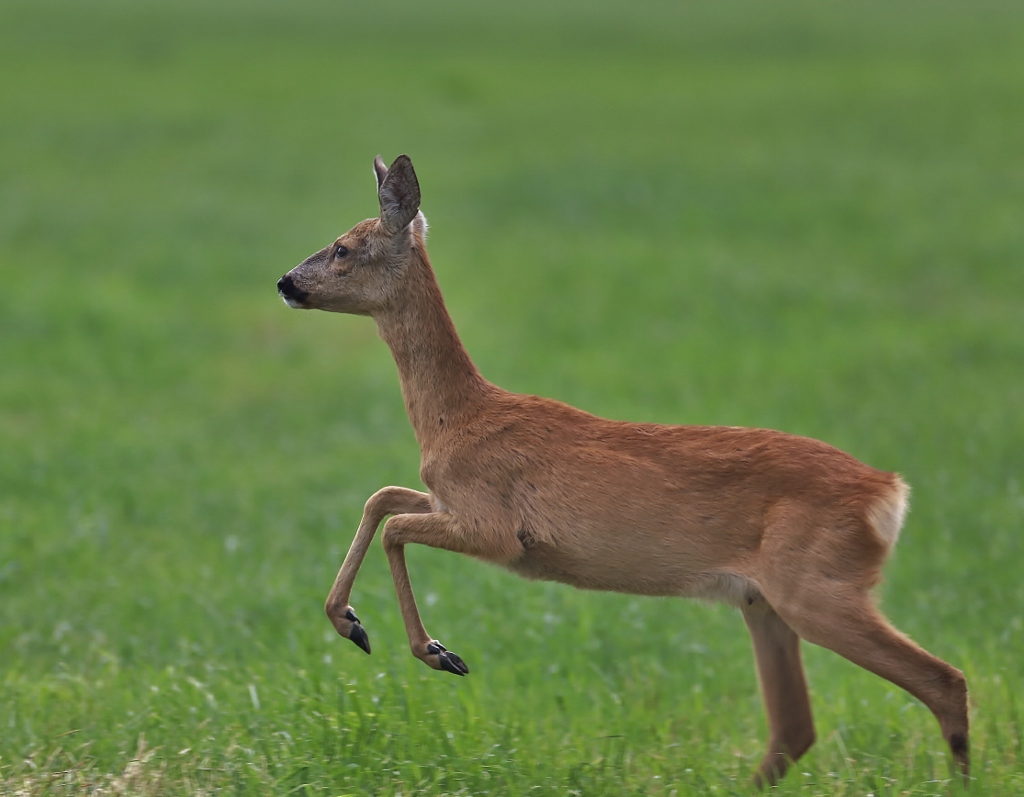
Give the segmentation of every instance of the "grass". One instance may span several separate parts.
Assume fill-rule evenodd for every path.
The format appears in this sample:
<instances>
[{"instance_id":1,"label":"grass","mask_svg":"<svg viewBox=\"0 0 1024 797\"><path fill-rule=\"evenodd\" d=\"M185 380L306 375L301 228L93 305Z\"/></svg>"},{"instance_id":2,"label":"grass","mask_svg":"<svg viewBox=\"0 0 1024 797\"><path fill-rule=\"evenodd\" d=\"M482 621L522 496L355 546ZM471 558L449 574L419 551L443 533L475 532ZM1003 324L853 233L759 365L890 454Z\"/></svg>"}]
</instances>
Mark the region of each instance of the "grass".
<instances>
[{"instance_id":1,"label":"grass","mask_svg":"<svg viewBox=\"0 0 1024 797\"><path fill-rule=\"evenodd\" d=\"M742 620L726 607L583 592L530 582L446 553L414 549L408 557L427 625L474 670L462 681L428 670L410 657L382 552L373 547L353 597L375 645L372 658L335 636L321 606L369 494L384 484L418 485L418 456L389 356L368 320L286 311L273 293L278 276L358 220L375 213L371 157L410 152L420 174L435 266L463 339L486 376L510 389L554 396L604 415L642 420L767 426L826 439L912 483L915 505L879 596L893 622L969 676L977 794L1022 792L1024 429L1024 142L1024 14L1018 4L649 4L519 4L499 11L468 3L353 8L325 2L4 2L0 12L0 500L0 792L32 794L744 794L766 732ZM936 723L916 700L823 650L804 647L820 741L777 790L778 794L956 794Z\"/></svg>"}]
</instances>

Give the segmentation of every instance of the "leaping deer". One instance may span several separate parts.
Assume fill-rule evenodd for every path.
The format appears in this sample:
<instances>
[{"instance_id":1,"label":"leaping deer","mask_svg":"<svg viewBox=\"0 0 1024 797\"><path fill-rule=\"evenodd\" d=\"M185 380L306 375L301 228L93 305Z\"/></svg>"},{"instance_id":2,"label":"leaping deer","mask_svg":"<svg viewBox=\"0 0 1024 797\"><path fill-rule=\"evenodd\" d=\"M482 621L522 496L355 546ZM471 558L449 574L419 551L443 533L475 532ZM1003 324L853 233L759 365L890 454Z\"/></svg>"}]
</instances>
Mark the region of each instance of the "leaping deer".
<instances>
[{"instance_id":1,"label":"leaping deer","mask_svg":"<svg viewBox=\"0 0 1024 797\"><path fill-rule=\"evenodd\" d=\"M369 637L349 603L354 580L380 522L389 515L382 537L413 655L433 668L464 676L469 671L462 659L426 633L417 608L404 557L405 545L416 543L476 557L532 579L554 580L582 588L643 595L699 597L724 601L740 608L750 633L769 726L768 748L754 779L760 785L772 784L815 742L815 732L800 650L800 638L827 648L908 691L932 711L964 779L969 772L967 687L963 673L919 647L889 624L868 595L899 534L907 508L908 488L897 474L879 471L820 441L769 430L730 427L676 426L606 420L551 399L507 392L485 380L471 361L450 319L426 251L426 219L420 211L420 189L410 158L401 154L388 169L379 156L374 163L381 215L361 223L281 277L277 290L290 307L372 316L397 365L405 405L421 451L421 478L429 493L391 486L372 495L324 608L339 634L370 653Z\"/></svg>"}]
</instances>

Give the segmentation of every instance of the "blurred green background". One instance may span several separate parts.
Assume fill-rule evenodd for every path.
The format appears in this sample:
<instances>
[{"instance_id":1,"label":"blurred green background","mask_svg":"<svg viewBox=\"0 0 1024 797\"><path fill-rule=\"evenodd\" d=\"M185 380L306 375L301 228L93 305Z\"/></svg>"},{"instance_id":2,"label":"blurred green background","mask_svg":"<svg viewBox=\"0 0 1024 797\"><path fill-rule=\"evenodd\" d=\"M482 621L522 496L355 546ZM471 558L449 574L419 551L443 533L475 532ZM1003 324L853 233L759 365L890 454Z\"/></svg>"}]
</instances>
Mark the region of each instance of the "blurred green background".
<instances>
[{"instance_id":1,"label":"blurred green background","mask_svg":"<svg viewBox=\"0 0 1024 797\"><path fill-rule=\"evenodd\" d=\"M1020 690L1024 677L1024 411L1024 7L1017 3L397 3L0 0L0 793L245 794L742 794L764 747L765 726L743 622L728 607L580 592L517 578L441 551L408 551L426 626L470 664L466 680L430 671L410 656L385 561L375 544L352 599L374 642L371 658L335 635L321 607L369 494L387 483L418 487L418 454L389 355L370 320L286 310L274 293L277 277L376 209L371 158L409 152L419 173L435 269L464 342L487 378L513 390L553 396L605 416L651 421L765 426L822 438L881 468L900 471L914 487L913 509L879 595L895 624L969 676L978 794L1024 792ZM948 794L950 771L935 720L908 695L822 650L804 646L820 741L777 790L783 794Z\"/></svg>"}]
</instances>

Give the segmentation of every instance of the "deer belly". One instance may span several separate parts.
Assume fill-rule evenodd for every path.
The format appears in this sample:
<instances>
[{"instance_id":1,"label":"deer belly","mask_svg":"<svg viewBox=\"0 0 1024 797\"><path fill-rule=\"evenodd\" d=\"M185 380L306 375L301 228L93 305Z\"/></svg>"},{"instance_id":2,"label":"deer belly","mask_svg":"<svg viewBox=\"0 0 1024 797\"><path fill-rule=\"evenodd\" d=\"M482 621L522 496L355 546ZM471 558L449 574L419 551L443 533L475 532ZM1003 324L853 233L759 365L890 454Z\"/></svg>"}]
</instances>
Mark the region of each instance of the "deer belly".
<instances>
[{"instance_id":1,"label":"deer belly","mask_svg":"<svg viewBox=\"0 0 1024 797\"><path fill-rule=\"evenodd\" d=\"M663 545L621 535L605 540L589 538L553 543L525 539L520 535L524 549L520 557L506 564L507 569L526 578L561 582L578 588L646 595L698 595L703 591L700 586L710 576Z\"/></svg>"}]
</instances>

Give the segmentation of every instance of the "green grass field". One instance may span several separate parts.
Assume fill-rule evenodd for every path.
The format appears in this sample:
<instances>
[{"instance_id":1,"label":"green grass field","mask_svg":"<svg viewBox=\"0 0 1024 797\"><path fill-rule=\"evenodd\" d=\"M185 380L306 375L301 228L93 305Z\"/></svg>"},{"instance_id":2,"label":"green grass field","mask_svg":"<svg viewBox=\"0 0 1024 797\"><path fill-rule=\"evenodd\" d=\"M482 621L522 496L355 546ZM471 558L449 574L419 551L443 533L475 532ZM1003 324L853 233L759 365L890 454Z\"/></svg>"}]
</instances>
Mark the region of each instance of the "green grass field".
<instances>
[{"instance_id":1,"label":"green grass field","mask_svg":"<svg viewBox=\"0 0 1024 797\"><path fill-rule=\"evenodd\" d=\"M373 546L352 598L374 642L371 658L335 634L321 607L369 495L386 483L418 487L418 454L389 354L370 320L286 310L274 292L278 276L362 218L376 214L371 158L409 152L420 176L435 268L463 340L486 377L512 390L553 396L605 416L663 422L756 425L822 438L912 483L914 506L878 596L893 622L970 679L976 795L1024 793L1024 14L1020 3L549 4L257 2L0 1L0 794L745 795L767 733L745 628L728 607L596 593L532 582L448 553L411 548L408 559L427 627L471 665L465 680L429 670L410 656L382 549ZM820 741L776 790L780 795L959 794L935 720L910 696L823 650L804 646Z\"/></svg>"}]
</instances>

